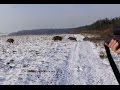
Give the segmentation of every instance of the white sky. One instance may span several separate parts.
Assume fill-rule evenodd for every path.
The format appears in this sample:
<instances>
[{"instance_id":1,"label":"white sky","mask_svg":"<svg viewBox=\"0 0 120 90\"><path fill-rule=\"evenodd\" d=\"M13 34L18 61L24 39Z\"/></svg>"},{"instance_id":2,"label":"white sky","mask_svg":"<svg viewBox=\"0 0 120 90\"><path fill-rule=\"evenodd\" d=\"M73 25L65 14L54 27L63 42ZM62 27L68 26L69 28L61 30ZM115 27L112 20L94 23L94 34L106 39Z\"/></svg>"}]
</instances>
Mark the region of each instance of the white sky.
<instances>
[{"instance_id":1,"label":"white sky","mask_svg":"<svg viewBox=\"0 0 120 90\"><path fill-rule=\"evenodd\" d=\"M119 16L120 16L120 4L1 4L0 7L0 32L6 33L13 32L25 29L35 29L52 28L70 28L77 27L85 25L90 24L99 19L108 18L113 18Z\"/></svg>"}]
</instances>

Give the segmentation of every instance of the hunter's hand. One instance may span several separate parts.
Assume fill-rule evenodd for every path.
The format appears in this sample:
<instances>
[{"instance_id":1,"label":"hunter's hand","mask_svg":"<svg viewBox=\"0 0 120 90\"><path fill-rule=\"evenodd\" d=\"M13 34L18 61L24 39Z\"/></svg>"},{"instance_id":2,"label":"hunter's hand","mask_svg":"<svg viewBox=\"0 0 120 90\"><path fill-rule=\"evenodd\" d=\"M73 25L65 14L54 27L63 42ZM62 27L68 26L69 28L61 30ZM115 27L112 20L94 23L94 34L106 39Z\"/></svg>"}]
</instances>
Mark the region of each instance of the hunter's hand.
<instances>
[{"instance_id":1,"label":"hunter's hand","mask_svg":"<svg viewBox=\"0 0 120 90\"><path fill-rule=\"evenodd\" d=\"M111 43L105 43L105 45L112 49L115 53L120 54L120 48L117 47L120 45L116 40L113 39L109 42Z\"/></svg>"}]
</instances>

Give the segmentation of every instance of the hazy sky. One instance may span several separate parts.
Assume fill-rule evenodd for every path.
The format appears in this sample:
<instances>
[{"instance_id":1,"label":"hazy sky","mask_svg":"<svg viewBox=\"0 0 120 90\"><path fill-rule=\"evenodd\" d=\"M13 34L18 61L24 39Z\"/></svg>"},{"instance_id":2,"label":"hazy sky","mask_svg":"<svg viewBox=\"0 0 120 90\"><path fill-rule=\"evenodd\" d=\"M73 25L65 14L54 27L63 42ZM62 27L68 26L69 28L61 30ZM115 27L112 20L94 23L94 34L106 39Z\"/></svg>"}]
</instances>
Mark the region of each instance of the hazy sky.
<instances>
[{"instance_id":1,"label":"hazy sky","mask_svg":"<svg viewBox=\"0 0 120 90\"><path fill-rule=\"evenodd\" d=\"M41 28L39 29L46 28L66 28L77 27L85 25L90 24L99 19L107 18L111 18L115 17L120 16L120 4L1 4L0 7L0 32L9 33L9 32L13 32L25 29L36 29Z\"/></svg>"}]
</instances>

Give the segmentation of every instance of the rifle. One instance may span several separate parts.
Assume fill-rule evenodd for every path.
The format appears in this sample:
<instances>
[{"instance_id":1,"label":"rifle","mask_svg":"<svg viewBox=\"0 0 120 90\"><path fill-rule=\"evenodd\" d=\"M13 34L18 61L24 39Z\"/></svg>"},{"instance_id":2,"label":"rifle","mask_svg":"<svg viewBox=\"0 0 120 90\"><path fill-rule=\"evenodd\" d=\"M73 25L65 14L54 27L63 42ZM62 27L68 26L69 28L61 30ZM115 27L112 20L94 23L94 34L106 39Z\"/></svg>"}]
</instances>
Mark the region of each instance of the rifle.
<instances>
[{"instance_id":1,"label":"rifle","mask_svg":"<svg viewBox=\"0 0 120 90\"><path fill-rule=\"evenodd\" d=\"M116 41L120 43L120 26L117 26L117 29L115 26L113 29L113 35L106 36L100 37L95 37L89 38L87 37L82 40L86 41L90 41L97 42L101 42L101 41L105 43L105 42L109 43L112 39L118 40ZM115 76L120 86L120 72L117 67L114 61L110 52L109 46L108 48L105 44L104 47L106 51L107 56L112 69ZM119 46L116 48L120 48L120 44Z\"/></svg>"},{"instance_id":2,"label":"rifle","mask_svg":"<svg viewBox=\"0 0 120 90\"><path fill-rule=\"evenodd\" d=\"M120 73L111 55L109 47L108 48L105 44L104 46L107 54L108 59L112 69L117 80L120 86Z\"/></svg>"},{"instance_id":3,"label":"rifle","mask_svg":"<svg viewBox=\"0 0 120 90\"><path fill-rule=\"evenodd\" d=\"M104 46L105 50L110 64L114 74L120 86L120 73L114 61L110 52L109 46L108 48L105 44ZM95 37L91 38L86 38L82 39L85 41L89 41L96 42L103 41L104 43L107 42L108 43L112 40L110 39L114 39L118 41L119 43L120 41L120 36L114 36L112 37L101 37L93 38ZM119 48L120 48L120 46L116 47Z\"/></svg>"}]
</instances>

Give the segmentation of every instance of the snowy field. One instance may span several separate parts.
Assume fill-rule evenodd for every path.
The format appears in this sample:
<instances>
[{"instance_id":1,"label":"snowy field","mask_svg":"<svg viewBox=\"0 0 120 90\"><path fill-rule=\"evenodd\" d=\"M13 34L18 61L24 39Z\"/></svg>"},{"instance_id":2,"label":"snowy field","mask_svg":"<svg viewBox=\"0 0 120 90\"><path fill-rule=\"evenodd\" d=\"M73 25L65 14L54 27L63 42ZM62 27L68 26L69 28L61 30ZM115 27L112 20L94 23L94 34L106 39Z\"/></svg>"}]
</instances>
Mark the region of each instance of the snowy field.
<instances>
[{"instance_id":1,"label":"snowy field","mask_svg":"<svg viewBox=\"0 0 120 90\"><path fill-rule=\"evenodd\" d=\"M96 46L94 43L87 41L83 41L84 36L80 35L71 35L68 34L64 35L59 35L63 37L63 39L64 40L55 42L51 39L55 36L54 35L50 35L46 36L47 35L29 36L15 36L11 37L16 41L12 44L11 44L5 41L11 36L7 37L0 37L0 85L118 85L118 83L114 75L110 65L107 58L102 59L99 55L102 50L104 53L104 47L100 46ZM77 38L77 41L71 41L67 39L69 36L73 36ZM119 68L119 60L117 60L119 57L113 53L113 56L117 63L117 64Z\"/></svg>"}]
</instances>

